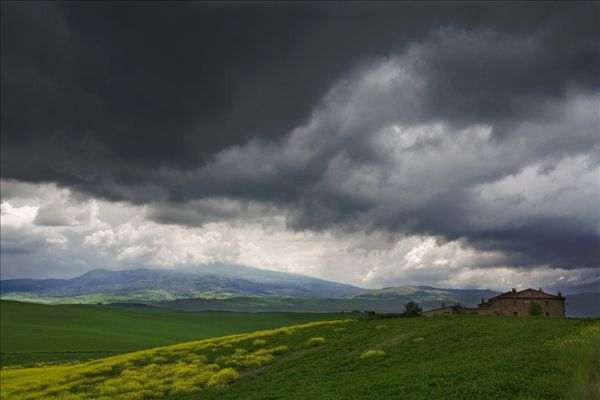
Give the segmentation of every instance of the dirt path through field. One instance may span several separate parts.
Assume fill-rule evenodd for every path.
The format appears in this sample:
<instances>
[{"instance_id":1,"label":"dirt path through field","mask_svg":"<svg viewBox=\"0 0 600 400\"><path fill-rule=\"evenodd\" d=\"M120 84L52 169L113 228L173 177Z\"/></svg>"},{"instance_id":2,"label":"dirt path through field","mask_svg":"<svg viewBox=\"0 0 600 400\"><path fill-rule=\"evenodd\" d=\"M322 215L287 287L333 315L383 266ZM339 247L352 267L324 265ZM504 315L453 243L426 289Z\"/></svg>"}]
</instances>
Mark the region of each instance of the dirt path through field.
<instances>
[{"instance_id":1,"label":"dirt path through field","mask_svg":"<svg viewBox=\"0 0 600 400\"><path fill-rule=\"evenodd\" d=\"M254 376L260 373L264 370L275 365L280 364L284 362L291 361L299 358L307 354L317 351L320 347L313 347L311 348L303 349L287 355L275 360L272 364L261 366L257 368L251 370L245 371L240 374L240 378Z\"/></svg>"},{"instance_id":2,"label":"dirt path through field","mask_svg":"<svg viewBox=\"0 0 600 400\"><path fill-rule=\"evenodd\" d=\"M405 333L403 334L397 335L390 338L373 346L374 349L383 349L391 347L396 344L411 336L413 334L411 333Z\"/></svg>"}]
</instances>

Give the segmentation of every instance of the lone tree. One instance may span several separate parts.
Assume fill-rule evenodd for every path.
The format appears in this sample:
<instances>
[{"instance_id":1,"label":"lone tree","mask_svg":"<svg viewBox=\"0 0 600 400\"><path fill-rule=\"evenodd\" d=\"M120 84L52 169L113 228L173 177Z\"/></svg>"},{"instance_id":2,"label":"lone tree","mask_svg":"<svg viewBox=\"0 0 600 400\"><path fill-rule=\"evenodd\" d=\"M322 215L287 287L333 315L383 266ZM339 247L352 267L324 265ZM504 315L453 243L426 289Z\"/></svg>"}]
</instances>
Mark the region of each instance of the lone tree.
<instances>
[{"instance_id":1,"label":"lone tree","mask_svg":"<svg viewBox=\"0 0 600 400\"><path fill-rule=\"evenodd\" d=\"M542 312L540 304L536 302L531 302L529 305L528 311L529 315L536 316L542 315Z\"/></svg>"},{"instance_id":2,"label":"lone tree","mask_svg":"<svg viewBox=\"0 0 600 400\"><path fill-rule=\"evenodd\" d=\"M419 316L422 310L416 302L412 301L411 301L406 304L405 305L405 315L408 316Z\"/></svg>"}]
</instances>

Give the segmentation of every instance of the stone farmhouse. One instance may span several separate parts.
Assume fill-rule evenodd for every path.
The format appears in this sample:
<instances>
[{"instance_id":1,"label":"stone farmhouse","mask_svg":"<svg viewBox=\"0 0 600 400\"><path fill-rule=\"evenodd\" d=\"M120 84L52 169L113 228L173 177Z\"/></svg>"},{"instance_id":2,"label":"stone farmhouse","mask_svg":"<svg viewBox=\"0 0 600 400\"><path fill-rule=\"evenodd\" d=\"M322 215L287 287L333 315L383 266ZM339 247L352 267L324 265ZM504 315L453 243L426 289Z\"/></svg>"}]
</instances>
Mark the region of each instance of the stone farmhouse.
<instances>
[{"instance_id":1,"label":"stone farmhouse","mask_svg":"<svg viewBox=\"0 0 600 400\"><path fill-rule=\"evenodd\" d=\"M556 295L544 292L540 287L538 291L530 288L520 291L513 289L510 291L491 298L487 302L482 299L482 303L478 304L478 314L507 315L529 315L529 308L532 303L538 303L541 307L541 312L543 316L565 317L565 299L560 292Z\"/></svg>"},{"instance_id":2,"label":"stone farmhouse","mask_svg":"<svg viewBox=\"0 0 600 400\"><path fill-rule=\"evenodd\" d=\"M447 306L442 302L442 307L435 309L426 311L422 313L425 316L447 315L468 314L491 315L509 315L520 316L529 315L532 303L537 303L540 307L541 315L553 317L565 317L565 299L560 292L556 295L544 292L541 288L537 290L529 288L518 292L515 288L510 291L491 298L486 301L482 298L481 303L475 308L464 307L459 305Z\"/></svg>"}]
</instances>

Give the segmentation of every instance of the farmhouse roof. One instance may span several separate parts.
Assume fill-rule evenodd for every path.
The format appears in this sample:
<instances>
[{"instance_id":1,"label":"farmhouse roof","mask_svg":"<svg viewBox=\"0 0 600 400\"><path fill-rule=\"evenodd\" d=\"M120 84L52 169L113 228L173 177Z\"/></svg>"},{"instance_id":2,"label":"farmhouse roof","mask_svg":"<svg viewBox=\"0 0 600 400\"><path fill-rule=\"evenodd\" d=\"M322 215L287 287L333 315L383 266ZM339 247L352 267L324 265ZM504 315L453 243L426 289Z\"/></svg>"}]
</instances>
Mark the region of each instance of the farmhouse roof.
<instances>
[{"instance_id":1,"label":"farmhouse roof","mask_svg":"<svg viewBox=\"0 0 600 400\"><path fill-rule=\"evenodd\" d=\"M520 291L512 290L494 297L493 297L488 300L501 299L524 299L522 298L531 299L559 299L566 300L562 295L555 295L538 290L529 288Z\"/></svg>"}]
</instances>

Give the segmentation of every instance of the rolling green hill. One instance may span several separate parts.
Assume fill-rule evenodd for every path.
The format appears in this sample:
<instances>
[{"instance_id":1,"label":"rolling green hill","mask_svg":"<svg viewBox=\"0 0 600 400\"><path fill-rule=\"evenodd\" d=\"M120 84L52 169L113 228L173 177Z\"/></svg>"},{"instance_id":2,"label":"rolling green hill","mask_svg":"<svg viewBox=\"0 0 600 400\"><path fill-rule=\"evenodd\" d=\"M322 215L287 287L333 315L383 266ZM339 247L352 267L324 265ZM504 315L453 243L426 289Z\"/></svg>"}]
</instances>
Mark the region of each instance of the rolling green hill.
<instances>
[{"instance_id":1,"label":"rolling green hill","mask_svg":"<svg viewBox=\"0 0 600 400\"><path fill-rule=\"evenodd\" d=\"M79 400L88 399L110 400L161 399L167 400L232 399L446 399L450 400L489 399L596 399L600 392L598 377L598 358L600 346L600 321L546 318L463 316L465 317L409 318L390 320L314 322L310 324L191 342L121 355L84 363L0 370L2 399L20 400L47 399Z\"/></svg>"},{"instance_id":2,"label":"rolling green hill","mask_svg":"<svg viewBox=\"0 0 600 400\"><path fill-rule=\"evenodd\" d=\"M257 314L221 312L186 313L147 308L118 309L91 305L62 305L56 306L0 301L0 347L2 364L28 363L54 361L81 360L134 351L164 345L236 333L242 333L300 323L336 318L338 314L272 313Z\"/></svg>"}]
</instances>

